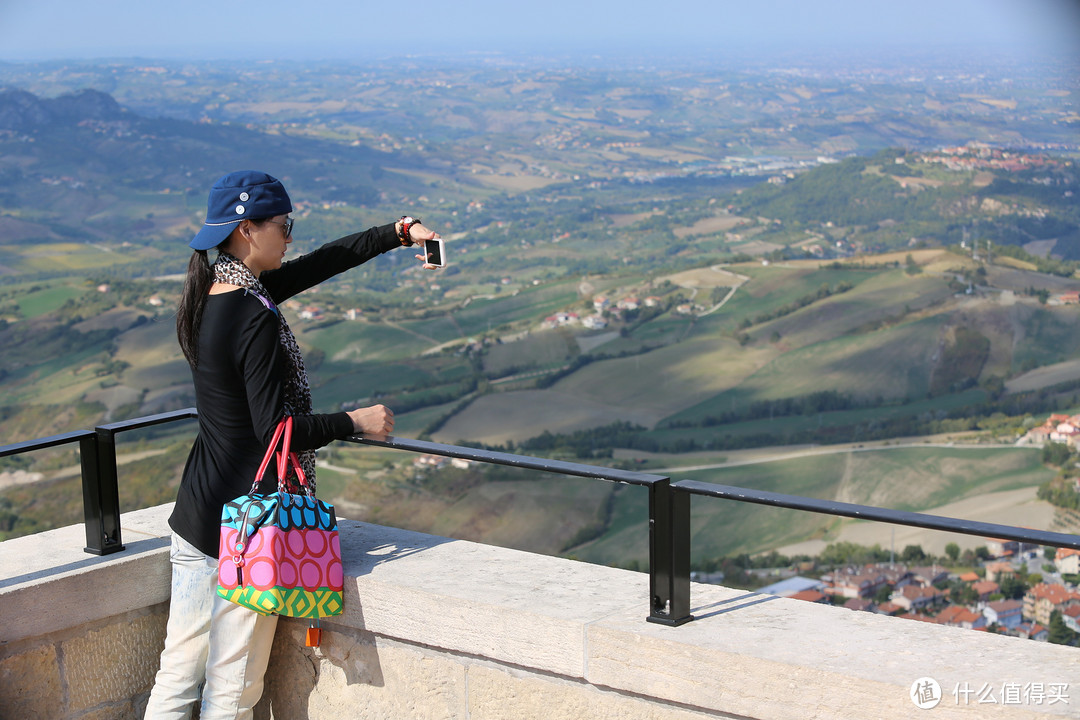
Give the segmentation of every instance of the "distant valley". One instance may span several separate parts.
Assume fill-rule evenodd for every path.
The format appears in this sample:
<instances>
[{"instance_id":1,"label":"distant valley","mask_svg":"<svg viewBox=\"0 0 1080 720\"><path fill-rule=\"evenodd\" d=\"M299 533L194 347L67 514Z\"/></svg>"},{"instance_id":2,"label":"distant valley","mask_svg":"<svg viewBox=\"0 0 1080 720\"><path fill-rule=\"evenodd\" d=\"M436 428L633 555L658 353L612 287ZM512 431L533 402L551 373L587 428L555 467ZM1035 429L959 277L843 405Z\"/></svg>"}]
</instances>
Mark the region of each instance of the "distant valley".
<instances>
[{"instance_id":1,"label":"distant valley","mask_svg":"<svg viewBox=\"0 0 1080 720\"><path fill-rule=\"evenodd\" d=\"M281 173L297 202L297 249L414 211L447 236L451 267L428 274L394 252L293 301L284 308L307 356L319 408L383 401L396 409L400 434L646 468L687 462L722 464L726 453L758 447L883 442L902 437L943 435L991 444L1012 443L1025 425L1053 411L1080 408L1080 316L1071 299L1079 289L1080 227L1076 90L1062 90L1047 76L1023 88L959 76L914 83L893 75L649 71L632 84L629 72L490 66L403 67L323 73L252 67L244 82L207 69L130 64L113 67L0 66L0 112L0 435L10 442L193 404L189 376L174 340L172 317L190 236L203 217L207 184L236 166ZM355 517L624 565L641 560L641 548L619 539L640 525L640 498L617 488L546 481L496 470L413 468L412 459L333 446L319 485ZM1021 450L991 476L991 456L961 462L928 450L926 470L909 478L926 492L880 500L918 509L1037 486L1053 475ZM0 471L41 473L40 484L0 487L0 521L9 533L31 532L77 511L77 481L61 474L76 458L62 452L0 464ZM134 506L171 501L190 437L190 429L147 433L132 442L121 495ZM701 553L758 552L835 532L814 519L780 520L703 516ZM841 455L801 477L789 467L758 468L739 481L825 497L875 498L897 469L882 459L852 487ZM543 532L561 514L558 533Z\"/></svg>"}]
</instances>

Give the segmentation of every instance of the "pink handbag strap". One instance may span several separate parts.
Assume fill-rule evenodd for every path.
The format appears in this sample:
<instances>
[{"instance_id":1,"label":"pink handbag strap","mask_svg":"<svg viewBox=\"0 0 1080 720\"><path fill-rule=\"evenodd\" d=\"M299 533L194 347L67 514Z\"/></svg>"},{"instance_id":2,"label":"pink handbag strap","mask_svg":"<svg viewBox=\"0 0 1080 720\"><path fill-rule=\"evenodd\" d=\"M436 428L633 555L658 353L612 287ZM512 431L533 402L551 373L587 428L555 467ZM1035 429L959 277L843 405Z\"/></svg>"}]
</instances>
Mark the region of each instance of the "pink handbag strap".
<instances>
[{"instance_id":1,"label":"pink handbag strap","mask_svg":"<svg viewBox=\"0 0 1080 720\"><path fill-rule=\"evenodd\" d=\"M308 495L312 494L306 480L304 472L295 453L290 450L293 424L293 417L287 414L278 424L257 472L249 494L255 494L268 466L280 441L282 448L277 453L277 468L279 481L285 477L289 464L291 464L296 474L299 484L306 490Z\"/></svg>"}]
</instances>

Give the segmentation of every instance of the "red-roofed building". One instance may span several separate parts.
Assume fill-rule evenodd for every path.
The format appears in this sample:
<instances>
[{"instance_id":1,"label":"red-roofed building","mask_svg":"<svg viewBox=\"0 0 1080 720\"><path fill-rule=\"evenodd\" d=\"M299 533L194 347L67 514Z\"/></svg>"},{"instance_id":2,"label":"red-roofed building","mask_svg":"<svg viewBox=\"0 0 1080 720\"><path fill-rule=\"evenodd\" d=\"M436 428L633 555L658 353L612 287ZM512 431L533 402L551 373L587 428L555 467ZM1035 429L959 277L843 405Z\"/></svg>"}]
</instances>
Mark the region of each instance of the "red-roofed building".
<instances>
[{"instance_id":1,"label":"red-roofed building","mask_svg":"<svg viewBox=\"0 0 1080 720\"><path fill-rule=\"evenodd\" d=\"M913 585L909 585L902 588L891 596L891 602L907 610L913 611L930 607L937 604L943 600L944 596L942 592L933 587L921 587Z\"/></svg>"},{"instance_id":2,"label":"red-roofed building","mask_svg":"<svg viewBox=\"0 0 1080 720\"><path fill-rule=\"evenodd\" d=\"M791 599L801 600L814 603L825 604L830 604L827 596L819 591L815 590L803 590L788 597Z\"/></svg>"},{"instance_id":3,"label":"red-roofed building","mask_svg":"<svg viewBox=\"0 0 1080 720\"><path fill-rule=\"evenodd\" d=\"M1003 575L1015 575L1016 571L1014 567L1009 563L1005 562L992 562L986 564L986 580L999 582Z\"/></svg>"},{"instance_id":4,"label":"red-roofed building","mask_svg":"<svg viewBox=\"0 0 1080 720\"><path fill-rule=\"evenodd\" d=\"M1067 574L1076 574L1080 573L1080 550L1068 548L1058 548L1054 560L1054 565L1060 573Z\"/></svg>"},{"instance_id":5,"label":"red-roofed building","mask_svg":"<svg viewBox=\"0 0 1080 720\"><path fill-rule=\"evenodd\" d=\"M952 625L955 617L966 610L963 606L957 605L949 605L940 611L935 617L935 622L945 625Z\"/></svg>"},{"instance_id":6,"label":"red-roofed building","mask_svg":"<svg viewBox=\"0 0 1080 720\"><path fill-rule=\"evenodd\" d=\"M903 609L903 608L896 604L891 602L886 602L878 605L876 609L876 613L885 615L894 616L898 615Z\"/></svg>"},{"instance_id":7,"label":"red-roofed building","mask_svg":"<svg viewBox=\"0 0 1080 720\"><path fill-rule=\"evenodd\" d=\"M982 614L974 612L962 606L953 605L944 609L937 615L935 619L939 624L957 627L962 627L966 629L978 629L986 626L986 619Z\"/></svg>"},{"instance_id":8,"label":"red-roofed building","mask_svg":"<svg viewBox=\"0 0 1080 720\"><path fill-rule=\"evenodd\" d=\"M1062 617L1065 624L1071 631L1080 633L1080 605L1075 605L1062 611Z\"/></svg>"},{"instance_id":9,"label":"red-roofed building","mask_svg":"<svg viewBox=\"0 0 1080 720\"><path fill-rule=\"evenodd\" d=\"M896 589L912 583L913 579L912 573L904 566L867 565L865 568L866 572L874 571L878 572L884 579L885 583L892 586Z\"/></svg>"},{"instance_id":10,"label":"red-roofed building","mask_svg":"<svg viewBox=\"0 0 1080 720\"><path fill-rule=\"evenodd\" d=\"M966 583L972 583L979 582L981 578L977 573L973 572L968 572L959 576L959 580Z\"/></svg>"},{"instance_id":11,"label":"red-roofed building","mask_svg":"<svg viewBox=\"0 0 1080 720\"><path fill-rule=\"evenodd\" d=\"M992 557L1011 557L1018 551L1018 542L1014 540L1010 540L993 538L986 538L986 546L988 551Z\"/></svg>"},{"instance_id":12,"label":"red-roofed building","mask_svg":"<svg viewBox=\"0 0 1080 720\"><path fill-rule=\"evenodd\" d=\"M989 598L989 596L999 592L1000 588L999 584L996 582L985 580L973 584L972 587L976 593L980 602L986 602Z\"/></svg>"},{"instance_id":13,"label":"red-roofed building","mask_svg":"<svg viewBox=\"0 0 1080 720\"><path fill-rule=\"evenodd\" d=\"M848 571L840 570L832 573L828 576L823 578L829 580L830 586L825 590L830 594L850 598L871 598L886 581L883 573L870 571Z\"/></svg>"},{"instance_id":14,"label":"red-roofed building","mask_svg":"<svg viewBox=\"0 0 1080 720\"><path fill-rule=\"evenodd\" d=\"M1064 443L1072 447L1076 446L1078 437L1080 437L1080 418L1074 417L1063 422L1059 423L1049 436L1049 440L1052 442Z\"/></svg>"},{"instance_id":15,"label":"red-roofed building","mask_svg":"<svg viewBox=\"0 0 1080 720\"><path fill-rule=\"evenodd\" d=\"M934 565L926 567L912 567L910 570L912 577L913 583L924 587L928 587L947 579L949 574L948 570L942 566Z\"/></svg>"},{"instance_id":16,"label":"red-roofed building","mask_svg":"<svg viewBox=\"0 0 1080 720\"><path fill-rule=\"evenodd\" d=\"M1023 617L1044 625L1049 625L1051 613L1056 610L1063 612L1067 609L1076 605L1080 605L1080 594L1075 593L1058 584L1039 583L1031 588L1025 595L1023 603Z\"/></svg>"},{"instance_id":17,"label":"red-roofed building","mask_svg":"<svg viewBox=\"0 0 1080 720\"><path fill-rule=\"evenodd\" d=\"M442 456L432 455L428 454L419 456L413 459L413 465L418 468L428 468L441 469L448 461L448 459Z\"/></svg>"},{"instance_id":18,"label":"red-roofed building","mask_svg":"<svg viewBox=\"0 0 1080 720\"><path fill-rule=\"evenodd\" d=\"M1024 439L1032 444L1040 445L1044 445L1049 441L1049 437L1054 428L1043 425L1032 428L1025 434Z\"/></svg>"},{"instance_id":19,"label":"red-roofed building","mask_svg":"<svg viewBox=\"0 0 1080 720\"><path fill-rule=\"evenodd\" d=\"M853 598L846 601L843 606L844 607L851 610L873 612L875 611L875 604L870 600L863 598Z\"/></svg>"},{"instance_id":20,"label":"red-roofed building","mask_svg":"<svg viewBox=\"0 0 1080 720\"><path fill-rule=\"evenodd\" d=\"M1018 637L1040 641L1046 641L1048 638L1048 630L1040 624L1022 623L1015 629L1014 634Z\"/></svg>"}]
</instances>

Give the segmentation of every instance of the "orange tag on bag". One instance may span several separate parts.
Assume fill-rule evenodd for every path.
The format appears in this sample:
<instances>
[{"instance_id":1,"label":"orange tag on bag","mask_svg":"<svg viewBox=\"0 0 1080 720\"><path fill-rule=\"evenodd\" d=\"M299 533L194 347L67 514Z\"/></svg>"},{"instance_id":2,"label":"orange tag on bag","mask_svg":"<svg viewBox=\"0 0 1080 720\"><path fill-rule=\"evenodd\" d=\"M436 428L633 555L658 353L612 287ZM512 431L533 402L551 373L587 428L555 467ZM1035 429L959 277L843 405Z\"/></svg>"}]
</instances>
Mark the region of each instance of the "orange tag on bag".
<instances>
[{"instance_id":1,"label":"orange tag on bag","mask_svg":"<svg viewBox=\"0 0 1080 720\"><path fill-rule=\"evenodd\" d=\"M319 647L321 642L321 628L315 627L309 627L306 636L306 647Z\"/></svg>"}]
</instances>

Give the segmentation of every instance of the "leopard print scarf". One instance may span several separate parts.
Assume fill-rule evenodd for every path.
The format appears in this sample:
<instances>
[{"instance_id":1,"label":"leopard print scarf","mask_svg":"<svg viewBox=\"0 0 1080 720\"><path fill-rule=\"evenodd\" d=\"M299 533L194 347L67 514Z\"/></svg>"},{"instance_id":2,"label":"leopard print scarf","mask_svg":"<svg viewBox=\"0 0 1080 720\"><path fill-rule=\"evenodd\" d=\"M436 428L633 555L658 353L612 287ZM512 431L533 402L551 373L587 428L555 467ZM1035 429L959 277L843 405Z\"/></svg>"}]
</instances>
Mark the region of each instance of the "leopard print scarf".
<instances>
[{"instance_id":1,"label":"leopard print scarf","mask_svg":"<svg viewBox=\"0 0 1080 720\"><path fill-rule=\"evenodd\" d=\"M284 352L286 368L286 376L284 381L285 413L292 415L310 415L312 411L311 393L303 358L294 335L285 318L270 298L270 294L244 263L227 252L221 251L213 266L214 282L240 286L255 296L278 316L279 322L279 341ZM306 492L300 485L291 467L286 477L279 482L280 489L291 494L315 494L315 451L308 450L297 453L309 488Z\"/></svg>"}]
</instances>

